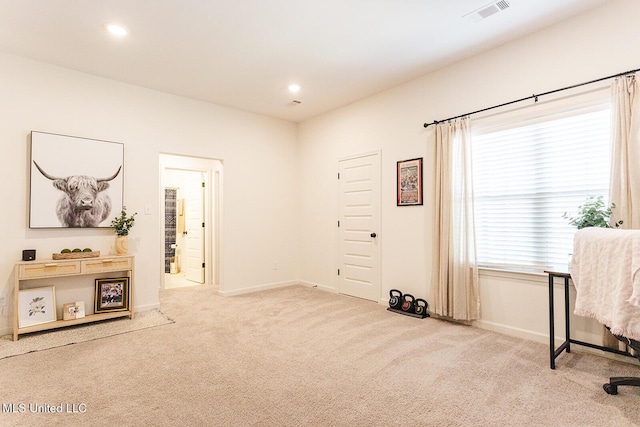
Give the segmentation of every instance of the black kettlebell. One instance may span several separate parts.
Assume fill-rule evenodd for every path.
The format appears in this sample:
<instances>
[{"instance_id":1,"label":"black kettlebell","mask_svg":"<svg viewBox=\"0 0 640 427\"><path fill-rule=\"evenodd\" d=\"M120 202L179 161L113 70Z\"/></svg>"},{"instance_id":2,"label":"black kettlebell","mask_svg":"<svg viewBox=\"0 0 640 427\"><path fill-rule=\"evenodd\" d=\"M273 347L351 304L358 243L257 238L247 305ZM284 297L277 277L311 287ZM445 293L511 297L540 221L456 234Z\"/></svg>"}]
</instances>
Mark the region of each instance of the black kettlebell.
<instances>
[{"instance_id":1,"label":"black kettlebell","mask_svg":"<svg viewBox=\"0 0 640 427\"><path fill-rule=\"evenodd\" d=\"M427 316L427 312L428 304L426 300L420 298L416 298L414 302L414 310L415 314L425 317Z\"/></svg>"},{"instance_id":2,"label":"black kettlebell","mask_svg":"<svg viewBox=\"0 0 640 427\"><path fill-rule=\"evenodd\" d=\"M402 298L403 300L401 307L401 310L405 312L412 313L414 309L414 305L415 299L412 295L408 294L404 294Z\"/></svg>"},{"instance_id":3,"label":"black kettlebell","mask_svg":"<svg viewBox=\"0 0 640 427\"><path fill-rule=\"evenodd\" d=\"M393 289L392 288L389 292L390 296L389 303L389 307L393 309L400 309L403 301L402 298L402 294L399 290Z\"/></svg>"}]
</instances>

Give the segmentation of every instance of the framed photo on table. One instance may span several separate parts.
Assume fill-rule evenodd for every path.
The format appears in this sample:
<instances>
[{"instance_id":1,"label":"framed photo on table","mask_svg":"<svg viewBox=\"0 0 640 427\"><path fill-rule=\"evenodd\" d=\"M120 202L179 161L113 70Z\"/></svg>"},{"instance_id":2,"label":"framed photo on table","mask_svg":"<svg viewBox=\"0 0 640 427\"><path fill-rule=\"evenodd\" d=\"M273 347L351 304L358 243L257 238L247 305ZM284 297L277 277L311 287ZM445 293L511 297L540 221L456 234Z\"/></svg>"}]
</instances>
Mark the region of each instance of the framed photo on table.
<instances>
[{"instance_id":1,"label":"framed photo on table","mask_svg":"<svg viewBox=\"0 0 640 427\"><path fill-rule=\"evenodd\" d=\"M95 279L95 302L94 313L100 313L118 311L125 311L129 310L129 289L130 285L128 277L119 277L121 278Z\"/></svg>"},{"instance_id":2,"label":"framed photo on table","mask_svg":"<svg viewBox=\"0 0 640 427\"><path fill-rule=\"evenodd\" d=\"M18 294L18 326L21 328L46 323L57 321L55 295L55 286L48 286L37 288L20 290Z\"/></svg>"},{"instance_id":3,"label":"framed photo on table","mask_svg":"<svg viewBox=\"0 0 640 427\"><path fill-rule=\"evenodd\" d=\"M71 320L80 319L85 317L85 312L84 301L76 302L68 303L63 305L63 320Z\"/></svg>"},{"instance_id":4,"label":"framed photo on table","mask_svg":"<svg viewBox=\"0 0 640 427\"><path fill-rule=\"evenodd\" d=\"M422 170L423 158L416 158L397 162L397 206L402 206L423 205L423 195Z\"/></svg>"}]
</instances>

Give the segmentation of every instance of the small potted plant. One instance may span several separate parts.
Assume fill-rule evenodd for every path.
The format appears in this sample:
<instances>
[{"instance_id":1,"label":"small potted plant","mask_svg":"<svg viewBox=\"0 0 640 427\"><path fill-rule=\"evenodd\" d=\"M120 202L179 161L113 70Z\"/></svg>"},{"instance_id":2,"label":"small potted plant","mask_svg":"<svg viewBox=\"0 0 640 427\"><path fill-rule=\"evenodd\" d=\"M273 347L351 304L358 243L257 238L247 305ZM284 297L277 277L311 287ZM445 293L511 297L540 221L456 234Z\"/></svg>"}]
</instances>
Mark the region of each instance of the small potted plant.
<instances>
[{"instance_id":1,"label":"small potted plant","mask_svg":"<svg viewBox=\"0 0 640 427\"><path fill-rule=\"evenodd\" d=\"M126 206L123 206L120 215L112 220L111 225L116 233L116 253L119 255L125 255L128 251L128 236L131 229L134 225L137 212L133 213L131 216L127 216L126 210Z\"/></svg>"},{"instance_id":2,"label":"small potted plant","mask_svg":"<svg viewBox=\"0 0 640 427\"><path fill-rule=\"evenodd\" d=\"M576 216L569 217L566 211L563 215L563 218L569 219L569 223L579 229L590 227L596 227L611 228L610 219L612 212L616 205L612 203L609 207L605 207L603 196L590 196L584 204L578 207L578 212ZM613 223L616 228L623 224L622 220Z\"/></svg>"}]
</instances>

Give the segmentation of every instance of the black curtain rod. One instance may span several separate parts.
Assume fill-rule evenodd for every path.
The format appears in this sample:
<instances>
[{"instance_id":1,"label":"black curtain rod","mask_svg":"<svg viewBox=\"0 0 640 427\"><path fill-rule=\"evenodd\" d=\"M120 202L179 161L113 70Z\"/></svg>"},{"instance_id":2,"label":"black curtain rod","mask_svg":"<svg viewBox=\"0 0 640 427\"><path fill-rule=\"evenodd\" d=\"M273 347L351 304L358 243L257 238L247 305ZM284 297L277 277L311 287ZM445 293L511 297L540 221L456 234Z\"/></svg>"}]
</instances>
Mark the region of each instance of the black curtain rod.
<instances>
[{"instance_id":1,"label":"black curtain rod","mask_svg":"<svg viewBox=\"0 0 640 427\"><path fill-rule=\"evenodd\" d=\"M431 123L424 123L424 127L426 128L431 125L435 125L442 122L453 120L464 117L509 105L527 100L534 99L536 103L539 97L582 86L599 82L621 76L635 73L640 71L640 68L589 81L542 93L529 96L508 102L478 110L468 113L456 116L443 120L435 120Z\"/></svg>"}]
</instances>

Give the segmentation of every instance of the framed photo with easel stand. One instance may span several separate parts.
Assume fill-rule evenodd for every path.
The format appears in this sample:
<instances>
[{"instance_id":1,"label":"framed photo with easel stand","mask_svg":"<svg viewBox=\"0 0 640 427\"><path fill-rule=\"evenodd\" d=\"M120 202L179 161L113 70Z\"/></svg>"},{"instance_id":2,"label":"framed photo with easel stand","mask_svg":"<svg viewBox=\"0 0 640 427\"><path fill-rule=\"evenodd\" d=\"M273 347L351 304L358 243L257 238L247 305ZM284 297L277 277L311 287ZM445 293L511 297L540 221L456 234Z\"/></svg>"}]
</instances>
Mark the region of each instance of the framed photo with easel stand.
<instances>
[{"instance_id":1,"label":"framed photo with easel stand","mask_svg":"<svg viewBox=\"0 0 640 427\"><path fill-rule=\"evenodd\" d=\"M97 279L95 281L95 302L94 313L100 313L118 311L125 311L129 310L129 277L119 277L121 278Z\"/></svg>"},{"instance_id":2,"label":"framed photo with easel stand","mask_svg":"<svg viewBox=\"0 0 640 427\"><path fill-rule=\"evenodd\" d=\"M18 317L19 327L21 328L57 321L55 294L55 286L47 286L36 288L20 290L18 294Z\"/></svg>"},{"instance_id":3,"label":"framed photo with easel stand","mask_svg":"<svg viewBox=\"0 0 640 427\"><path fill-rule=\"evenodd\" d=\"M84 301L77 302L67 303L63 305L63 320L71 320L80 319L85 317L85 312Z\"/></svg>"}]
</instances>

